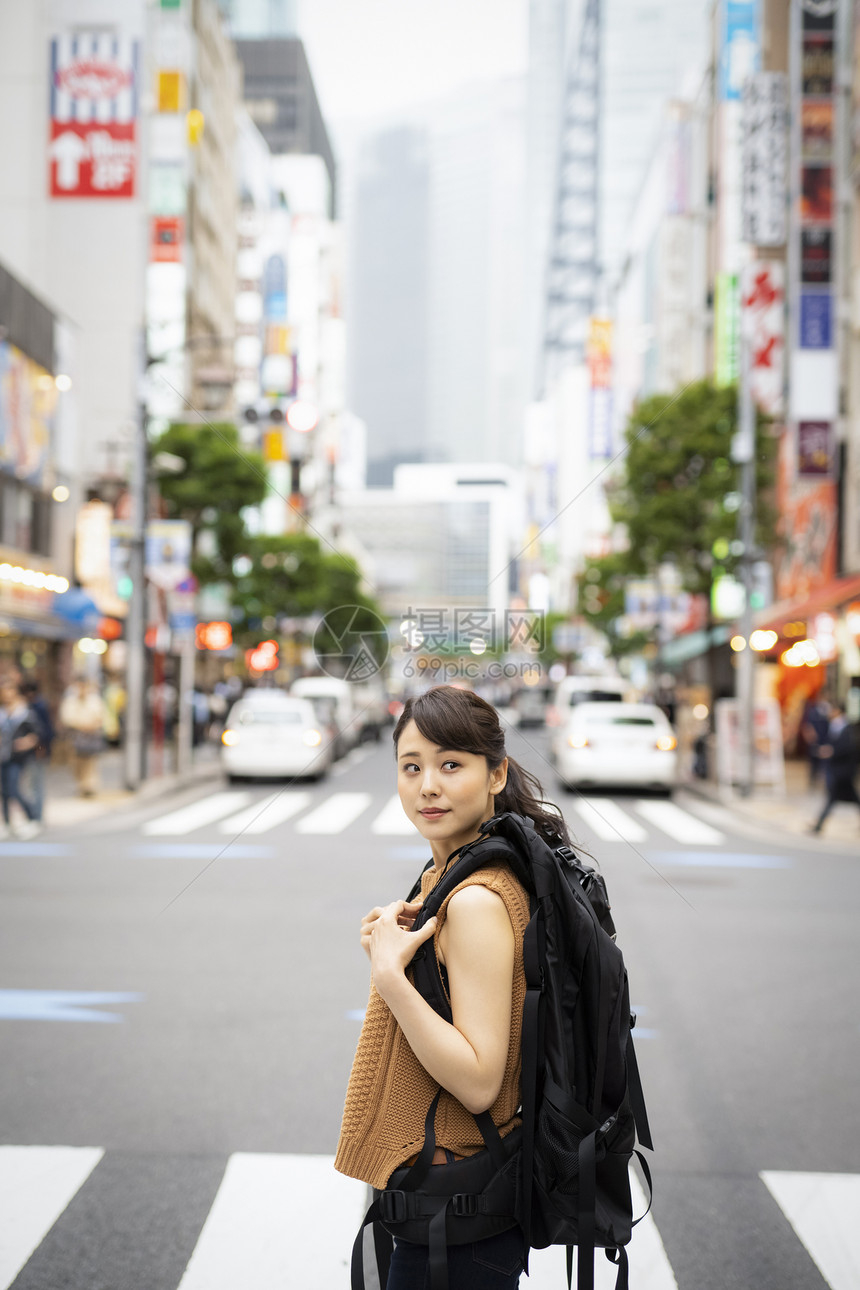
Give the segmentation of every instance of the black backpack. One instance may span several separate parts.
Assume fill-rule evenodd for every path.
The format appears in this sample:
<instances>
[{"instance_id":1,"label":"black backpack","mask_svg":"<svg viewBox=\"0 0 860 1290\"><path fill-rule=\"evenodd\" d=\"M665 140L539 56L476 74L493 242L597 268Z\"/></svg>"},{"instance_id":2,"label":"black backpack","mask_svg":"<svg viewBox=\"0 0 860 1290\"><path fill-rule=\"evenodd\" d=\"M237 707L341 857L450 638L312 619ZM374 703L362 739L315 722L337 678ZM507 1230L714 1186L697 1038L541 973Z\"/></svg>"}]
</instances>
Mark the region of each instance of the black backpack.
<instances>
[{"instance_id":1,"label":"black backpack","mask_svg":"<svg viewBox=\"0 0 860 1290\"><path fill-rule=\"evenodd\" d=\"M602 1247L618 1269L615 1290L627 1290L627 1251L633 1224L628 1168L636 1143L653 1148L631 1034L635 1019L631 1014L626 970L615 935L605 883L600 873L582 863L570 847L551 847L528 818L510 812L494 816L481 826L481 837L465 846L423 904L415 928L434 915L454 888L478 869L506 863L529 893L531 916L522 941L527 990L522 1025L522 1125L502 1140L488 1112L475 1117L488 1151L444 1167L430 1168L435 1148L434 1119L439 1093L427 1109L424 1146L415 1163L395 1170L385 1190L376 1192L354 1246L351 1290L363 1290L362 1244L364 1227L372 1222L381 1286L384 1290L394 1235L428 1245L432 1290L447 1288L447 1245L482 1239L517 1224L523 1229L525 1271L530 1249L559 1244L567 1246L568 1285L571 1281L573 1246L578 1248L577 1290L593 1290L595 1247ZM439 1014L451 1022L451 1009L432 944L428 941L413 957L413 985ZM640 1152L636 1151L650 1191L650 1171Z\"/></svg>"}]
</instances>

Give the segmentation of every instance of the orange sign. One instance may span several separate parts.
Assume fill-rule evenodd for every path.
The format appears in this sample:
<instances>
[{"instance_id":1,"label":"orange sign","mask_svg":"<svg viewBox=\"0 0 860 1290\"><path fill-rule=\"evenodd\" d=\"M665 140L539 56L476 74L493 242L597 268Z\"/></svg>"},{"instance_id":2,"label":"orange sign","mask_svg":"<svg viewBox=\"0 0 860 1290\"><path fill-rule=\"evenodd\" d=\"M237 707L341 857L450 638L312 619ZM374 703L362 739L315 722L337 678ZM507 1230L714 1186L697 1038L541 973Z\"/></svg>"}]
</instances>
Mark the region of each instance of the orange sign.
<instances>
[{"instance_id":1,"label":"orange sign","mask_svg":"<svg viewBox=\"0 0 860 1290\"><path fill-rule=\"evenodd\" d=\"M780 515L779 528L783 548L776 567L776 597L778 601L805 596L834 580L836 576L837 541L837 494L835 480L810 481L797 479L793 471L794 448L791 435L784 432L780 445L777 485L777 507Z\"/></svg>"}]
</instances>

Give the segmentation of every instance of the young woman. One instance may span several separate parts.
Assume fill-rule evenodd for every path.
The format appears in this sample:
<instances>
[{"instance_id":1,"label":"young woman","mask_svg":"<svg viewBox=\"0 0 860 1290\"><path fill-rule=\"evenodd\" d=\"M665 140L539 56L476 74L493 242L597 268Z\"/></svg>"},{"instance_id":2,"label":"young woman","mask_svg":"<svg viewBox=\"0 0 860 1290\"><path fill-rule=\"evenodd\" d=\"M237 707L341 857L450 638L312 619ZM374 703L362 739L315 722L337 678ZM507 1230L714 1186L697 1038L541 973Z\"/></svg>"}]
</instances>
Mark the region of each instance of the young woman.
<instances>
[{"instance_id":1,"label":"young woman","mask_svg":"<svg viewBox=\"0 0 860 1290\"><path fill-rule=\"evenodd\" d=\"M479 826L496 812L513 811L530 817L553 845L570 842L560 812L545 809L538 781L507 755L496 709L470 691L441 685L407 702L394 731L399 796L406 813L430 844L434 866L423 876L421 897L412 904L400 901L372 909L361 922L361 943L371 960L372 976L370 999L349 1083L335 1168L382 1190L396 1167L412 1162L423 1144L426 1110L441 1087L435 1122L437 1147L432 1164L438 1167L486 1149L474 1116L488 1109L503 1138L519 1124L521 1020L525 991L521 938L529 918L528 894L505 865L479 870L457 887L425 927L411 933L420 905L466 843L479 837ZM523 1264L520 1229L514 1228L465 1246L448 1245L449 1290L515 1290ZM441 1018L412 986L407 970L418 947L430 940L447 979L454 1024ZM386 1290L425 1290L428 1247L397 1239Z\"/></svg>"}]
</instances>

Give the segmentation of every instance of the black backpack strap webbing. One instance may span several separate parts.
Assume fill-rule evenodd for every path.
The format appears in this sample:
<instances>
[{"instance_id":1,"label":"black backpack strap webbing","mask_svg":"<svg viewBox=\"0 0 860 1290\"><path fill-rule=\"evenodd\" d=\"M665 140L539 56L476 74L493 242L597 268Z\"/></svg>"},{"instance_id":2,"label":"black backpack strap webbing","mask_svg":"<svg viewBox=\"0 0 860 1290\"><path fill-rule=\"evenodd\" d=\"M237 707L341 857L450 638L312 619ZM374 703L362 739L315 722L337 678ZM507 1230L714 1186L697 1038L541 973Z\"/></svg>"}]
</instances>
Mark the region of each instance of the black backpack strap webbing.
<instances>
[{"instance_id":1,"label":"black backpack strap webbing","mask_svg":"<svg viewBox=\"0 0 860 1290\"><path fill-rule=\"evenodd\" d=\"M648 1149L653 1151L653 1146L644 1098L639 1069L632 1035L628 1034L626 1049L626 1057L629 1097L636 1127L637 1136L640 1144Z\"/></svg>"},{"instance_id":2,"label":"black backpack strap webbing","mask_svg":"<svg viewBox=\"0 0 860 1290\"><path fill-rule=\"evenodd\" d=\"M374 1246L380 1290L384 1290L387 1284L393 1250L393 1236L377 1221L373 1226Z\"/></svg>"},{"instance_id":3,"label":"black backpack strap webbing","mask_svg":"<svg viewBox=\"0 0 860 1290\"><path fill-rule=\"evenodd\" d=\"M647 1209L632 1222L633 1227L644 1219L650 1211L653 1201L653 1187L650 1169L646 1159L639 1150L635 1150L634 1153L637 1157L648 1187L649 1194L648 1199Z\"/></svg>"},{"instance_id":4,"label":"black backpack strap webbing","mask_svg":"<svg viewBox=\"0 0 860 1290\"><path fill-rule=\"evenodd\" d=\"M496 1170L500 1172L504 1169L507 1163L507 1158L502 1144L502 1140L496 1125L488 1110L473 1116L477 1124Z\"/></svg>"},{"instance_id":5,"label":"black backpack strap webbing","mask_svg":"<svg viewBox=\"0 0 860 1290\"><path fill-rule=\"evenodd\" d=\"M351 1256L350 1279L351 1290L366 1290L364 1271L364 1230L371 1223L374 1227L374 1238L380 1286L384 1287L387 1281L393 1243L390 1237L380 1225L381 1211L379 1199L377 1197L369 1207L361 1224L354 1242ZM377 1231L389 1240L386 1253L386 1242L381 1239L377 1242Z\"/></svg>"},{"instance_id":6,"label":"black backpack strap webbing","mask_svg":"<svg viewBox=\"0 0 860 1290\"><path fill-rule=\"evenodd\" d=\"M414 1163L400 1183L400 1189L406 1191L417 1190L425 1180L431 1166L436 1147L435 1128L435 1116L442 1090L440 1086L428 1109L425 1119L424 1134L424 1143Z\"/></svg>"},{"instance_id":7,"label":"black backpack strap webbing","mask_svg":"<svg viewBox=\"0 0 860 1290\"><path fill-rule=\"evenodd\" d=\"M609 1262L618 1267L618 1272L615 1285L615 1290L628 1290L628 1257L624 1246L613 1248L607 1248L604 1253Z\"/></svg>"},{"instance_id":8,"label":"black backpack strap webbing","mask_svg":"<svg viewBox=\"0 0 860 1290\"><path fill-rule=\"evenodd\" d=\"M594 1290L595 1211L596 1207L596 1147L597 1131L593 1131L581 1140L578 1153L578 1182L579 1186L577 1290Z\"/></svg>"},{"instance_id":9,"label":"black backpack strap webbing","mask_svg":"<svg viewBox=\"0 0 860 1290\"><path fill-rule=\"evenodd\" d=\"M393 1248L393 1240L382 1224L382 1192L370 1205L361 1224L353 1246L351 1261L351 1290L365 1290L363 1240L365 1227L372 1224L374 1232L374 1241L380 1286L384 1290L387 1280ZM441 1085L428 1109L425 1121L424 1143L415 1162L399 1185L402 1191L418 1189L425 1178L431 1165L435 1151L435 1115L441 1093ZM445 1287L433 1285L433 1290L447 1290L447 1270Z\"/></svg>"}]
</instances>

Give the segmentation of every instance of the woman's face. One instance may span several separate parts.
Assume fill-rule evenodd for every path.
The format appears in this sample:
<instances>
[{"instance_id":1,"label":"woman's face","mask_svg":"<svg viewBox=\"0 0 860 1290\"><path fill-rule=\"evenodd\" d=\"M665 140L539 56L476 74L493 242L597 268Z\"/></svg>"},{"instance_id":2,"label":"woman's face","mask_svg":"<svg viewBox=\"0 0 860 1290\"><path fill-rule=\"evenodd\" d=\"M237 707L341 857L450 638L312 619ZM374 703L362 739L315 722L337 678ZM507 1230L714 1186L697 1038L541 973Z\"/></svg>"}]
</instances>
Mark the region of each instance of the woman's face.
<instances>
[{"instance_id":1,"label":"woman's face","mask_svg":"<svg viewBox=\"0 0 860 1290\"><path fill-rule=\"evenodd\" d=\"M453 749L440 748L422 735L414 721L409 720L398 741L398 791L405 813L432 846L435 859L445 859L453 850L478 836L478 825L493 815L495 795L504 787L507 773L507 759L494 771L490 769L484 756Z\"/></svg>"}]
</instances>

